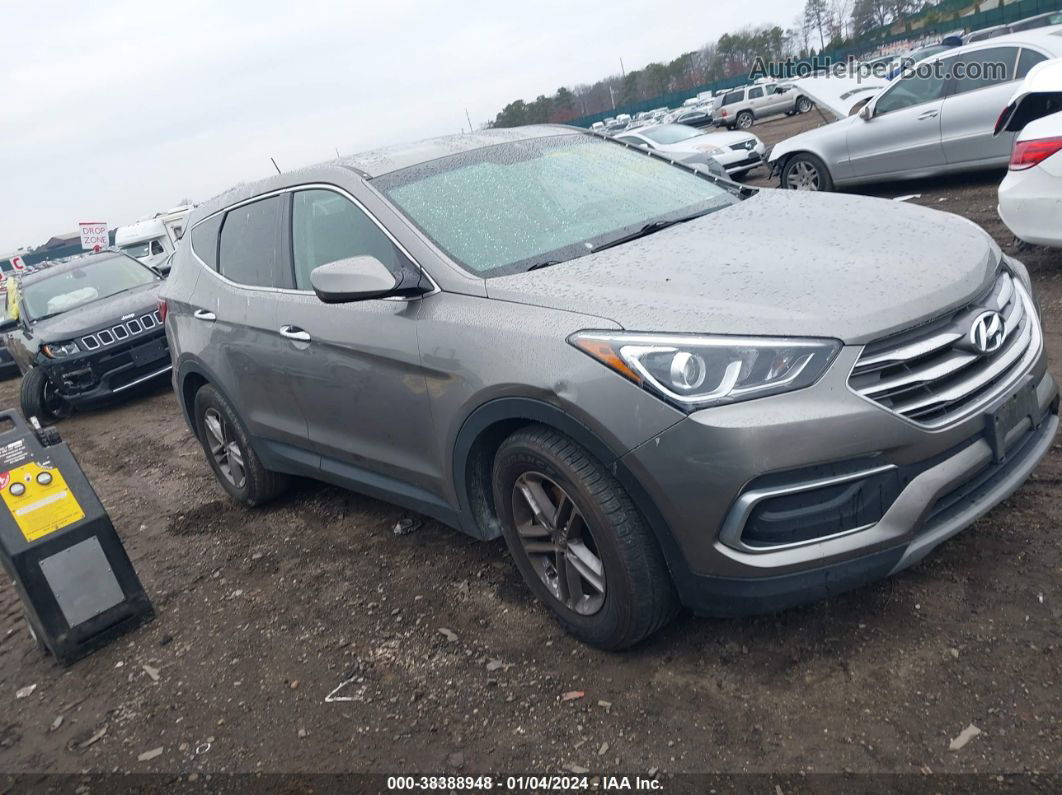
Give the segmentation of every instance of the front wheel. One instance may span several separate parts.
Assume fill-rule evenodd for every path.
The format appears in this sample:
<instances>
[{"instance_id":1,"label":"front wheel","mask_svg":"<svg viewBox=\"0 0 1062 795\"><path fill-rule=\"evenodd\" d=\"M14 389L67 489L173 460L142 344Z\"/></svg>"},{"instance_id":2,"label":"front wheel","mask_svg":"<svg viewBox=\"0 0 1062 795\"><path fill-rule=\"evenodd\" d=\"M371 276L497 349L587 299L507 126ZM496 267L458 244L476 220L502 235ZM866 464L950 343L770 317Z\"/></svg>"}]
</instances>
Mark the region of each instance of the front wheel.
<instances>
[{"instance_id":1,"label":"front wheel","mask_svg":"<svg viewBox=\"0 0 1062 795\"><path fill-rule=\"evenodd\" d=\"M789 190L812 191L831 191L833 187L832 179L827 168L821 159L809 153L799 153L788 160L781 173L781 187Z\"/></svg>"},{"instance_id":2,"label":"front wheel","mask_svg":"<svg viewBox=\"0 0 1062 795\"><path fill-rule=\"evenodd\" d=\"M20 403L22 412L26 419L37 417L41 424L50 424L73 414L73 406L61 396L45 373L38 367L32 367L24 374L20 390Z\"/></svg>"},{"instance_id":3,"label":"front wheel","mask_svg":"<svg viewBox=\"0 0 1062 795\"><path fill-rule=\"evenodd\" d=\"M545 603L568 632L590 645L615 651L636 644L665 625L677 611L677 601L667 568L655 538L622 486L584 448L549 427L534 425L516 432L502 444L496 457L493 474L494 497L507 545L528 587Z\"/></svg>"}]
</instances>

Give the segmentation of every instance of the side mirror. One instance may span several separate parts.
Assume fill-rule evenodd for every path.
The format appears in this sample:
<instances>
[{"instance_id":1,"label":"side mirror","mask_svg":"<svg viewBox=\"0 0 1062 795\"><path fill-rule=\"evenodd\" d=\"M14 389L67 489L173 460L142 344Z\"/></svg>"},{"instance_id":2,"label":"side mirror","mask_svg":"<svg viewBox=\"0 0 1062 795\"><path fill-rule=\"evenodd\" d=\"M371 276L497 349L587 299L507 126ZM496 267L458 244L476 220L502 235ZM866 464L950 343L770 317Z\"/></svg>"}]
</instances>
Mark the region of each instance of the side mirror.
<instances>
[{"instance_id":1,"label":"side mirror","mask_svg":"<svg viewBox=\"0 0 1062 795\"><path fill-rule=\"evenodd\" d=\"M869 102L861 108L858 115L862 120L866 121L870 121L873 117L873 111L872 106L870 102Z\"/></svg>"},{"instance_id":2,"label":"side mirror","mask_svg":"<svg viewBox=\"0 0 1062 795\"><path fill-rule=\"evenodd\" d=\"M311 272L310 281L317 296L323 303L345 303L377 299L393 294L398 286L395 276L382 262L371 256L360 256L335 261L318 267Z\"/></svg>"},{"instance_id":3,"label":"side mirror","mask_svg":"<svg viewBox=\"0 0 1062 795\"><path fill-rule=\"evenodd\" d=\"M19 328L20 322L18 319L13 319L5 318L0 321L0 334L4 334L14 332Z\"/></svg>"}]
</instances>

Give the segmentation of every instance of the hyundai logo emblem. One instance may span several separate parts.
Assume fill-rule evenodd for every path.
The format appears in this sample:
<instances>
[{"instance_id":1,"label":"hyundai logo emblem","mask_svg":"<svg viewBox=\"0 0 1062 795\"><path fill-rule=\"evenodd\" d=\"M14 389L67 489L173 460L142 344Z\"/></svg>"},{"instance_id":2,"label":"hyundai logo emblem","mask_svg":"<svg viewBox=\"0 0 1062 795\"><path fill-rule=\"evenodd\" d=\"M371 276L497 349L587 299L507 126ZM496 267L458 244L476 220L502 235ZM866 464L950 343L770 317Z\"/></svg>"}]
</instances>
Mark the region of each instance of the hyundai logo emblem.
<instances>
[{"instance_id":1,"label":"hyundai logo emblem","mask_svg":"<svg viewBox=\"0 0 1062 795\"><path fill-rule=\"evenodd\" d=\"M968 337L968 341L974 350L984 355L993 353L1000 349L1005 339L1005 324L1002 316L997 311L987 311L978 315L972 323Z\"/></svg>"}]
</instances>

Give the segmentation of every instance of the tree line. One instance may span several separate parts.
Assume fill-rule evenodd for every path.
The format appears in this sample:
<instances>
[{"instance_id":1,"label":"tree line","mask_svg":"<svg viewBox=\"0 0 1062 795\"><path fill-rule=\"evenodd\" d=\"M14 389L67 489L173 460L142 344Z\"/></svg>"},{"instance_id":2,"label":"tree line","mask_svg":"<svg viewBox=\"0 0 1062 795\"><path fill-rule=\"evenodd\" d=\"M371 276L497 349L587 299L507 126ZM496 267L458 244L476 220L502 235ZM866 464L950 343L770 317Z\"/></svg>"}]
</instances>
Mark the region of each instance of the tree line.
<instances>
[{"instance_id":1,"label":"tree line","mask_svg":"<svg viewBox=\"0 0 1062 795\"><path fill-rule=\"evenodd\" d=\"M507 127L540 123L563 123L674 92L683 92L718 80L749 73L759 57L767 61L809 57L820 52L840 49L915 13L929 14L934 7L969 5L970 0L807 0L802 13L786 28L778 25L751 26L726 34L694 51L684 53L667 63L656 62L624 74L612 74L594 83L559 88L550 96L540 95L532 101L516 100L505 106L487 127Z\"/></svg>"}]
</instances>

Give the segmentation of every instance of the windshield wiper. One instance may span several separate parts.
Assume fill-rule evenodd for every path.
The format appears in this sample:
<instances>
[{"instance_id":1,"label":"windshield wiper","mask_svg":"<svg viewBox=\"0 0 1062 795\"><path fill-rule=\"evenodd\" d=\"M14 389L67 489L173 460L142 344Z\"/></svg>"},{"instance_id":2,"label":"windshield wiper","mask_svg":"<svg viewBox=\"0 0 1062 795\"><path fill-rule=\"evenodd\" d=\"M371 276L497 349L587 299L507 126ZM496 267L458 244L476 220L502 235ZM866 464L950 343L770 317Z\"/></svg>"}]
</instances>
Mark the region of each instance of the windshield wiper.
<instances>
[{"instance_id":1,"label":"windshield wiper","mask_svg":"<svg viewBox=\"0 0 1062 795\"><path fill-rule=\"evenodd\" d=\"M557 260L546 260L535 263L528 267L525 272L528 272L560 264L561 260Z\"/></svg>"},{"instance_id":2,"label":"windshield wiper","mask_svg":"<svg viewBox=\"0 0 1062 795\"><path fill-rule=\"evenodd\" d=\"M678 224L690 221L708 214L717 208L713 208L678 218L657 220L650 222L635 231L597 245L590 249L590 253L594 253L638 239Z\"/></svg>"}]
</instances>

